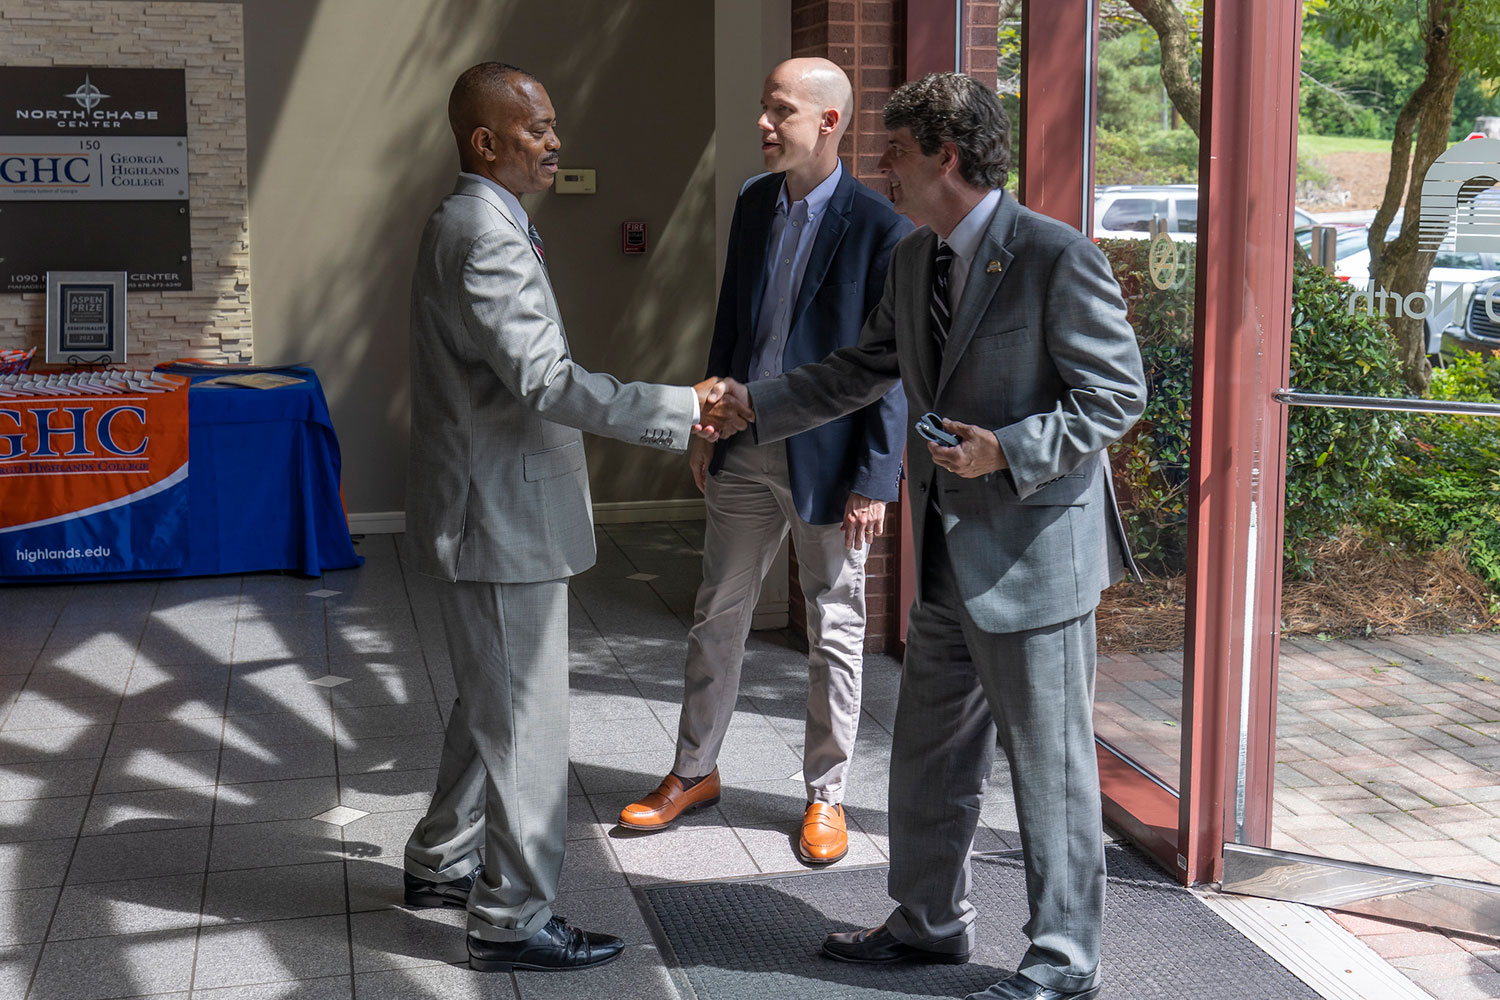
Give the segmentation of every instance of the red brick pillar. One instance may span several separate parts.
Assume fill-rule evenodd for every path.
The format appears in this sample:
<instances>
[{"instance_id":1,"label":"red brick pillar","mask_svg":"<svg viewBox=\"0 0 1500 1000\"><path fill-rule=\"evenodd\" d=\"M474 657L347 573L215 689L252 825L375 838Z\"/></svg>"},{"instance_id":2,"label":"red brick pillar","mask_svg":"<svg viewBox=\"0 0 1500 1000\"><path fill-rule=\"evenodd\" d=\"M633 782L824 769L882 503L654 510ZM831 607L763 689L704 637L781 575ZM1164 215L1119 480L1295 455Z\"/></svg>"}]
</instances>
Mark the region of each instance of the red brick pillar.
<instances>
[{"instance_id":1,"label":"red brick pillar","mask_svg":"<svg viewBox=\"0 0 1500 1000\"><path fill-rule=\"evenodd\" d=\"M889 195L889 186L876 167L888 139L880 114L891 92L904 81L905 0L792 0L792 56L822 56L836 63L848 73L855 90L855 117L839 149L846 169L877 191ZM900 503L887 504L884 532L875 542L866 561L867 651L884 652L894 649L899 641L898 591L901 518ZM795 550L791 553L789 613L791 629L800 640L806 633L805 599L798 584Z\"/></svg>"},{"instance_id":2,"label":"red brick pillar","mask_svg":"<svg viewBox=\"0 0 1500 1000\"><path fill-rule=\"evenodd\" d=\"M966 0L963 12L964 17L962 59L962 71L984 83L993 90L998 84L997 34L999 23L999 0Z\"/></svg>"}]
</instances>

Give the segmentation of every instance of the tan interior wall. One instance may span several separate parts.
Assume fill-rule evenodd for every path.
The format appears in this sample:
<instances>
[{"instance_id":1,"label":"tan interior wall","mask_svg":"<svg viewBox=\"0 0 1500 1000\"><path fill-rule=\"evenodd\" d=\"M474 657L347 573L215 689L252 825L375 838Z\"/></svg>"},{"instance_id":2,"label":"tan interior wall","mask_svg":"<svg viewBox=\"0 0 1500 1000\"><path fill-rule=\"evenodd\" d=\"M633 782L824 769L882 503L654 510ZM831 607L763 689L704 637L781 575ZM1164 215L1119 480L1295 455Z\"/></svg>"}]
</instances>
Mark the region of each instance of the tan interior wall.
<instances>
[{"instance_id":1,"label":"tan interior wall","mask_svg":"<svg viewBox=\"0 0 1500 1000\"><path fill-rule=\"evenodd\" d=\"M443 117L447 93L458 72L479 60L498 59L522 65L545 82L559 113L564 165L598 170L597 196L538 195L528 206L544 236L574 355L587 367L630 379L690 382L702 372L715 289L714 5L697 0L488 0L244 0L248 94L257 361L312 361L324 380L342 445L346 504L355 514L402 510L408 422L407 335L408 287L418 235L434 204L451 188L458 161ZM696 497L681 457L590 438L590 465L597 502ZM643 259L620 254L620 224L627 219L649 222L651 250Z\"/></svg>"}]
</instances>

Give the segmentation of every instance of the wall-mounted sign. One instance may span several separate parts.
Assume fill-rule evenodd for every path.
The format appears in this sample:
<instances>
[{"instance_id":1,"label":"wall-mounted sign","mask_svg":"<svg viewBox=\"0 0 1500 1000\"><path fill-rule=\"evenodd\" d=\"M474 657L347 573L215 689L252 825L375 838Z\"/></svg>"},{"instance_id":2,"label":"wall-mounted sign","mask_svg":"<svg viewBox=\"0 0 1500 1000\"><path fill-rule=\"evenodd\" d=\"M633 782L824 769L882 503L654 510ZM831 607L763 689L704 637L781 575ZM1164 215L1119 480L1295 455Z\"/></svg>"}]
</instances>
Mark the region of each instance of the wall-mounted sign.
<instances>
[{"instance_id":1,"label":"wall-mounted sign","mask_svg":"<svg viewBox=\"0 0 1500 1000\"><path fill-rule=\"evenodd\" d=\"M184 71L95 67L0 67L0 292L42 291L48 271L125 270L132 290L191 289L186 91Z\"/></svg>"},{"instance_id":2,"label":"wall-mounted sign","mask_svg":"<svg viewBox=\"0 0 1500 1000\"><path fill-rule=\"evenodd\" d=\"M47 277L47 308L46 359L49 364L96 365L121 363L127 360L126 325L126 274L122 272L48 272Z\"/></svg>"}]
</instances>

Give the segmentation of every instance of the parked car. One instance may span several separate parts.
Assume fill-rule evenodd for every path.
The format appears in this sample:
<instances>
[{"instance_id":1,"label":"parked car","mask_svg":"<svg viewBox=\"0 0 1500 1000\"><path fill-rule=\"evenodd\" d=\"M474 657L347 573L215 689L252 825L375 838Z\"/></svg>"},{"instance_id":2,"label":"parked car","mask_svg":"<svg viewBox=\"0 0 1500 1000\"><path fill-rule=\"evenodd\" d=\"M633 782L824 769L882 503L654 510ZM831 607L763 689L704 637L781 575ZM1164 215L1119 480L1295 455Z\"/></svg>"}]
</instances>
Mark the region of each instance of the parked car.
<instances>
[{"instance_id":1,"label":"parked car","mask_svg":"<svg viewBox=\"0 0 1500 1000\"><path fill-rule=\"evenodd\" d=\"M1462 294L1462 287L1483 284L1500 277L1500 254L1488 252L1467 252L1441 251L1436 254L1425 290L1435 306L1424 319L1424 333L1427 353L1435 362L1440 360L1446 340L1445 333L1450 327L1463 328L1470 297ZM1346 256L1340 253L1335 274L1361 290L1368 288L1370 256L1367 244L1366 229L1361 229L1361 247ZM1387 231L1387 239L1393 239L1399 231L1400 221L1398 216Z\"/></svg>"},{"instance_id":2,"label":"parked car","mask_svg":"<svg viewBox=\"0 0 1500 1000\"><path fill-rule=\"evenodd\" d=\"M1492 281L1478 287L1473 295L1467 301L1465 310L1455 320L1442 331L1441 350L1446 357L1458 351L1478 351L1493 353L1500 350L1500 324L1490 315L1500 316L1500 281ZM1486 300L1490 303L1487 309Z\"/></svg>"},{"instance_id":3,"label":"parked car","mask_svg":"<svg viewBox=\"0 0 1500 1000\"><path fill-rule=\"evenodd\" d=\"M1110 185L1095 187L1094 224L1093 237L1143 239L1149 236L1153 217L1159 217L1166 221L1167 232L1175 239L1192 241L1196 239L1198 212L1198 192L1195 184L1176 184L1172 185ZM1315 217L1299 208L1294 208L1294 230L1310 230L1317 222Z\"/></svg>"}]
</instances>

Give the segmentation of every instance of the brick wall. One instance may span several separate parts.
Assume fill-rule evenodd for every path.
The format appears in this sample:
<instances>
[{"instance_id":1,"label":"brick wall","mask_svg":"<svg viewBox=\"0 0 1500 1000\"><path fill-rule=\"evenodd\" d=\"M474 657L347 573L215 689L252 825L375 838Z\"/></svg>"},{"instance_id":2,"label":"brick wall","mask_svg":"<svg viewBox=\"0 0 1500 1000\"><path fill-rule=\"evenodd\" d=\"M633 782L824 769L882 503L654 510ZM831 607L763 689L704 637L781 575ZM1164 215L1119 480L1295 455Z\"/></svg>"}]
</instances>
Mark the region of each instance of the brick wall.
<instances>
[{"instance_id":1,"label":"brick wall","mask_svg":"<svg viewBox=\"0 0 1500 1000\"><path fill-rule=\"evenodd\" d=\"M0 8L0 64L11 66L106 66L186 69L193 291L131 292L128 298L128 347L130 362L147 364L184 355L250 361L252 352L248 233L244 55L240 4L224 3L124 2L97 0L7 0ZM45 328L45 296L39 294L0 294L0 348L41 346Z\"/></svg>"},{"instance_id":2,"label":"brick wall","mask_svg":"<svg viewBox=\"0 0 1500 1000\"><path fill-rule=\"evenodd\" d=\"M889 195L889 186L876 167L888 139L880 114L891 92L904 81L905 0L792 0L792 55L825 57L844 68L854 86L856 115L839 149L846 168L875 190ZM874 544L866 563L867 651L884 652L896 647L899 627L898 600L900 504L888 504L884 532ZM799 640L806 632L805 602L798 583L794 550L791 565L790 626Z\"/></svg>"},{"instance_id":3,"label":"brick wall","mask_svg":"<svg viewBox=\"0 0 1500 1000\"><path fill-rule=\"evenodd\" d=\"M966 0L963 11L963 32L962 71L972 76L994 89L998 83L997 38L1000 0Z\"/></svg>"}]
</instances>

